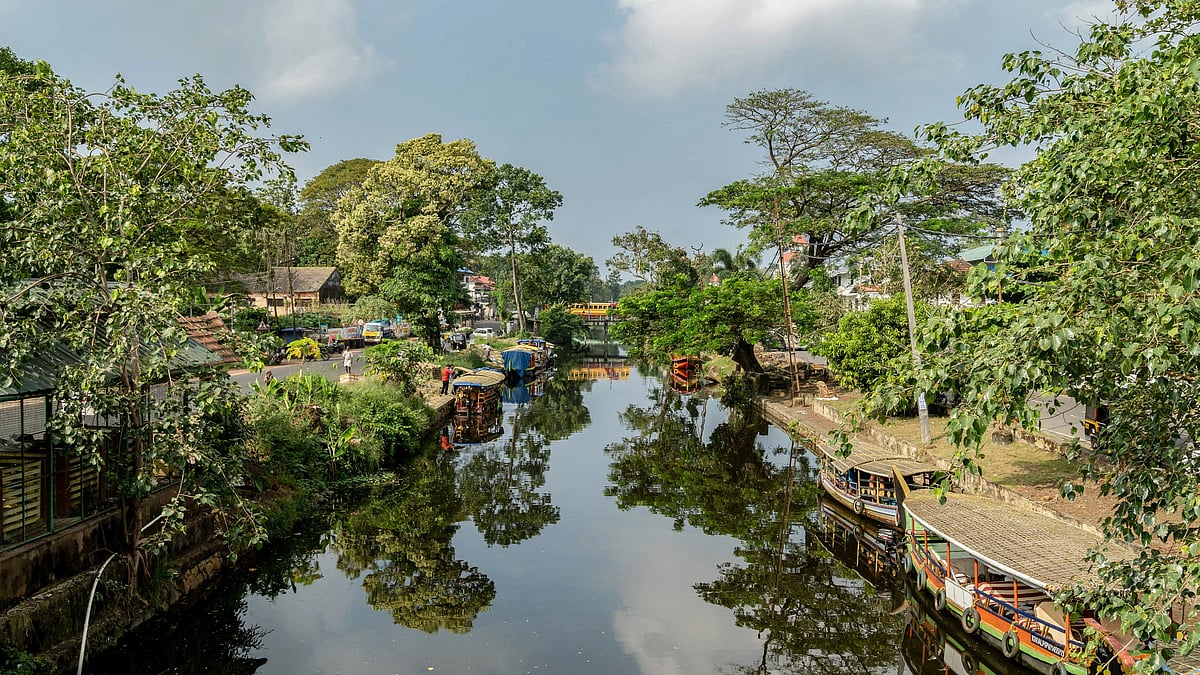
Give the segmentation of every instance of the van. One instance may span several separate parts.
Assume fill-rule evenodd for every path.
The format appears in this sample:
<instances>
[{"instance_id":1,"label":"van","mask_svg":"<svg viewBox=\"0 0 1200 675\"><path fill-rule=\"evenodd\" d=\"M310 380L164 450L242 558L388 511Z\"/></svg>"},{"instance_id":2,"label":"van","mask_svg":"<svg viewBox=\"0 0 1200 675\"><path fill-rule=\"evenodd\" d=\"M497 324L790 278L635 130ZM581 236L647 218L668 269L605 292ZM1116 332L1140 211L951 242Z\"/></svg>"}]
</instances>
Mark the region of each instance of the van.
<instances>
[{"instance_id":1,"label":"van","mask_svg":"<svg viewBox=\"0 0 1200 675\"><path fill-rule=\"evenodd\" d=\"M493 338L497 336L496 329L490 327L475 328L472 334L473 338L478 339L482 338L487 339Z\"/></svg>"}]
</instances>

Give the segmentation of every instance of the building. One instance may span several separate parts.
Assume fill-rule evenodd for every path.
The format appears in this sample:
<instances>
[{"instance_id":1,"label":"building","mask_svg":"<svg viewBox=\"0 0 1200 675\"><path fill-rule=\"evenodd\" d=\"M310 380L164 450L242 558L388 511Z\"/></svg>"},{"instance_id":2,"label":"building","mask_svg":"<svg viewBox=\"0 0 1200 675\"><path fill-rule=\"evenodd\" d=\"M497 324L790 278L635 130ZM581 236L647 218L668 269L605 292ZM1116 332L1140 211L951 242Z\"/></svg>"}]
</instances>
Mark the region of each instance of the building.
<instances>
[{"instance_id":1,"label":"building","mask_svg":"<svg viewBox=\"0 0 1200 675\"><path fill-rule=\"evenodd\" d=\"M233 281L242 286L253 307L264 308L277 315L287 315L326 304L341 303L345 298L340 276L335 267L272 267L268 271L238 276Z\"/></svg>"}]
</instances>

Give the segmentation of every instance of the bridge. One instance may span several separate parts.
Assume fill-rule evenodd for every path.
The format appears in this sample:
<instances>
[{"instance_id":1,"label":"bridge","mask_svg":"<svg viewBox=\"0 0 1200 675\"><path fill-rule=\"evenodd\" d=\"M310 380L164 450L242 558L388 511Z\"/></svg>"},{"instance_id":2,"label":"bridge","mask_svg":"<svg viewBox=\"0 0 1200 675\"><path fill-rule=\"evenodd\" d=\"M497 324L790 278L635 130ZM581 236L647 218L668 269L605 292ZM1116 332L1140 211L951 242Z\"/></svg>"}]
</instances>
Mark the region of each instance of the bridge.
<instances>
[{"instance_id":1,"label":"bridge","mask_svg":"<svg viewBox=\"0 0 1200 675\"><path fill-rule=\"evenodd\" d=\"M615 314L618 304L614 302L610 303L573 303L567 308L571 314L582 318L590 325L607 325L624 318Z\"/></svg>"}]
</instances>

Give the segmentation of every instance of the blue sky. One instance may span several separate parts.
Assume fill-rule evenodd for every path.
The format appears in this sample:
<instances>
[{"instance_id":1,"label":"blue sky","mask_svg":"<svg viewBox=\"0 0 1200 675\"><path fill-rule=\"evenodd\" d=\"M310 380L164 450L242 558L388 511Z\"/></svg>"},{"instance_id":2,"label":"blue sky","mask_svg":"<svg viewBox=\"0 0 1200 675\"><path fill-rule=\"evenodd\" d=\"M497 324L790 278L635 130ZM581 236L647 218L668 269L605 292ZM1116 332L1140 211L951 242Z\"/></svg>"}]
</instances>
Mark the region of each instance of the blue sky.
<instances>
[{"instance_id":1,"label":"blue sky","mask_svg":"<svg viewBox=\"0 0 1200 675\"><path fill-rule=\"evenodd\" d=\"M612 254L611 237L643 224L677 245L734 248L745 235L721 223L721 212L694 206L705 193L760 170L758 152L722 126L724 106L734 98L765 88L801 87L826 100L888 118L890 128L907 133L924 122L961 120L953 98L975 83L1004 81L999 65L1003 53L1038 47L1038 41L1069 50L1078 42L1072 33L1091 17L1112 12L1111 2L1100 0L407 0L0 0L0 41L25 59L45 59L61 74L90 89L107 89L117 72L143 91L166 91L179 78L200 72L214 89L239 84L256 93L258 109L273 117L275 132L304 134L312 151L290 158L302 183L332 163L352 157L388 158L397 143L430 132L474 140L483 156L535 170L565 199L550 228L553 238L602 262Z\"/></svg>"}]
</instances>

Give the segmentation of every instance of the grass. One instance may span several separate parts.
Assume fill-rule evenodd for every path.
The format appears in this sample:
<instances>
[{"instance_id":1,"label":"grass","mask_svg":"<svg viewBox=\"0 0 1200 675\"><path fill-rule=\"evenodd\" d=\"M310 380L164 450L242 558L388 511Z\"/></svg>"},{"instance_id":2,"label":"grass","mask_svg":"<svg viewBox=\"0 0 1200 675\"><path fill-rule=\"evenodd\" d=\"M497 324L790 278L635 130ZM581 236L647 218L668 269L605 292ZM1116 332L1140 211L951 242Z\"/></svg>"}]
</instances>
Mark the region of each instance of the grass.
<instances>
[{"instance_id":1,"label":"grass","mask_svg":"<svg viewBox=\"0 0 1200 675\"><path fill-rule=\"evenodd\" d=\"M1062 481L1078 477L1079 469L1059 455L1044 451L1020 441L1004 444L993 443L989 438L983 445L977 460L987 480L1007 485L1047 488L1056 488ZM930 428L932 442L928 445L921 444L920 419L914 418L889 418L880 426L886 433L918 447L922 447L932 455L948 461L952 460L957 448L947 440L945 433L946 417L930 417ZM861 395L857 393L840 393L838 400L824 402L844 414L857 410Z\"/></svg>"}]
</instances>

